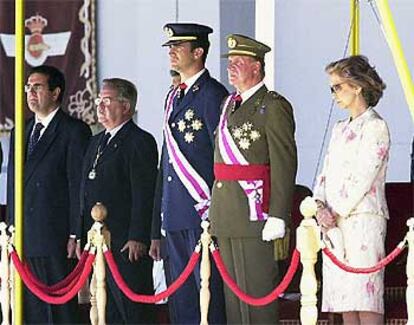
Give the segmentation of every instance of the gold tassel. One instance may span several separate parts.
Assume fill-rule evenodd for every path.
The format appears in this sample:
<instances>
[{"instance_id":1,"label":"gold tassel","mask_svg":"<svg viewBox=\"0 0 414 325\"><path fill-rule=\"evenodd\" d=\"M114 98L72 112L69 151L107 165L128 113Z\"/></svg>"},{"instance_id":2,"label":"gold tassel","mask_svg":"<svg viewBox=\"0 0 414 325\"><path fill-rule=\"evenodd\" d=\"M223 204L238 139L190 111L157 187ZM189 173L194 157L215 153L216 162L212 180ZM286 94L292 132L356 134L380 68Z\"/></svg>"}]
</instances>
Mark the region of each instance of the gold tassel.
<instances>
[{"instance_id":1,"label":"gold tassel","mask_svg":"<svg viewBox=\"0 0 414 325\"><path fill-rule=\"evenodd\" d=\"M287 259L289 254L290 242L290 230L288 227L286 230L285 236L282 238L274 240L274 257L275 261L281 261Z\"/></svg>"}]
</instances>

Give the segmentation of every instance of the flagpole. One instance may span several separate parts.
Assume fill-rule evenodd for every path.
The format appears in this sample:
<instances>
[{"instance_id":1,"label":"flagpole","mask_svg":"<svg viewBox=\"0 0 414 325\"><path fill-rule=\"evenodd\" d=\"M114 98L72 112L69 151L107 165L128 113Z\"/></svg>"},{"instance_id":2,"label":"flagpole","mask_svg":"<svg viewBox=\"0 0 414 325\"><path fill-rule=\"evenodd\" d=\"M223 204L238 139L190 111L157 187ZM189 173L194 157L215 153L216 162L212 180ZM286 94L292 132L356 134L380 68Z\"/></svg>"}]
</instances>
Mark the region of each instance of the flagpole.
<instances>
[{"instance_id":1,"label":"flagpole","mask_svg":"<svg viewBox=\"0 0 414 325\"><path fill-rule=\"evenodd\" d=\"M383 30L386 40L390 48L393 57L394 63L397 69L399 76L409 108L413 121L414 119L414 85L402 47L394 22L390 8L387 0L376 0L376 4L381 18L382 24L381 26Z\"/></svg>"},{"instance_id":2,"label":"flagpole","mask_svg":"<svg viewBox=\"0 0 414 325\"><path fill-rule=\"evenodd\" d=\"M24 201L23 194L23 182L24 170L23 171L24 160L24 93L23 89L24 85L24 51L25 47L24 22L24 0L15 0L15 52L16 53L15 60L15 131L14 135L15 173L14 177L15 191L14 195L15 199L14 209L15 235L15 248L21 259L23 256L23 206ZM19 325L23 325L23 287L21 279L16 271L14 277L15 294L14 302L14 324Z\"/></svg>"},{"instance_id":3,"label":"flagpole","mask_svg":"<svg viewBox=\"0 0 414 325\"><path fill-rule=\"evenodd\" d=\"M359 0L350 0L351 31L351 40L350 55L358 55L360 52L360 19Z\"/></svg>"}]
</instances>

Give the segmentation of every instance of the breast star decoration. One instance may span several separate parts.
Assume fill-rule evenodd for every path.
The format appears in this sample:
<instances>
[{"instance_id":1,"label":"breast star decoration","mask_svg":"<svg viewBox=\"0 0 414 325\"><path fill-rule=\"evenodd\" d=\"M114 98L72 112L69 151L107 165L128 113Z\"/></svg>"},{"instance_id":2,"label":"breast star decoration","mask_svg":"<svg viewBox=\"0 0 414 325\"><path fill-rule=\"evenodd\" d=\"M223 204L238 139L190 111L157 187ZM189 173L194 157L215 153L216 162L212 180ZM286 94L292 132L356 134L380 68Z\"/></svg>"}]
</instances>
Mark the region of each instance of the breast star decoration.
<instances>
[{"instance_id":1,"label":"breast star decoration","mask_svg":"<svg viewBox=\"0 0 414 325\"><path fill-rule=\"evenodd\" d=\"M261 136L259 131L253 128L253 124L250 122L245 122L243 125L235 127L232 130L232 134L234 139L237 143L240 148L244 150L248 150L253 142L257 141Z\"/></svg>"},{"instance_id":2,"label":"breast star decoration","mask_svg":"<svg viewBox=\"0 0 414 325\"><path fill-rule=\"evenodd\" d=\"M184 117L184 118L179 120L176 125L177 128L180 133L184 133L184 138L185 142L190 143L194 141L195 137L195 133L199 131L203 128L203 124L201 120L195 115L194 110L190 108L185 112Z\"/></svg>"}]
</instances>

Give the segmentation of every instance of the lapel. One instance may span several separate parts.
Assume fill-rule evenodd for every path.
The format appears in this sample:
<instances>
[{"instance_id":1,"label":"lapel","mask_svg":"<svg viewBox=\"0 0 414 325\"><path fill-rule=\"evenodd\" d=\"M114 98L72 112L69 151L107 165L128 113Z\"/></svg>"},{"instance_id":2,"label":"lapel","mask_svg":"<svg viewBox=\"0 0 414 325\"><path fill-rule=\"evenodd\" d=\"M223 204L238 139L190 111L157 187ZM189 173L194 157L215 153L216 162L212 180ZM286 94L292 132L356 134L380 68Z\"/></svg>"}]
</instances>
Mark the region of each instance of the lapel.
<instances>
[{"instance_id":1,"label":"lapel","mask_svg":"<svg viewBox=\"0 0 414 325\"><path fill-rule=\"evenodd\" d=\"M248 117L254 115L257 111L262 105L263 99L268 91L267 87L264 85L258 89L247 101L243 102L240 106L236 111L232 112L232 109L234 104L232 101L228 106L227 115L229 120L229 126L234 125L230 121L236 121L248 119Z\"/></svg>"},{"instance_id":2,"label":"lapel","mask_svg":"<svg viewBox=\"0 0 414 325\"><path fill-rule=\"evenodd\" d=\"M197 94L204 85L206 82L210 77L208 70L206 69L204 73L200 76L192 86L181 100L178 105L173 108L173 111L170 117L170 121L173 121L176 116L184 109L188 107L194 100Z\"/></svg>"},{"instance_id":3,"label":"lapel","mask_svg":"<svg viewBox=\"0 0 414 325\"><path fill-rule=\"evenodd\" d=\"M25 183L29 180L36 168L43 158L48 151L51 145L55 139L58 134L58 127L63 117L63 113L60 109L55 115L37 144L31 156L26 158L25 173L24 175ZM26 151L31 132L33 128L34 122L34 118L29 122L26 134Z\"/></svg>"},{"instance_id":4,"label":"lapel","mask_svg":"<svg viewBox=\"0 0 414 325\"><path fill-rule=\"evenodd\" d=\"M119 147L123 144L126 139L127 141L127 136L134 125L134 123L131 118L131 120L126 123L116 134L114 138L113 137L105 148L97 164L98 165L113 155ZM96 154L97 146L99 143L99 139L96 144L95 150L95 154ZM102 135L100 136L103 136L103 132Z\"/></svg>"}]
</instances>

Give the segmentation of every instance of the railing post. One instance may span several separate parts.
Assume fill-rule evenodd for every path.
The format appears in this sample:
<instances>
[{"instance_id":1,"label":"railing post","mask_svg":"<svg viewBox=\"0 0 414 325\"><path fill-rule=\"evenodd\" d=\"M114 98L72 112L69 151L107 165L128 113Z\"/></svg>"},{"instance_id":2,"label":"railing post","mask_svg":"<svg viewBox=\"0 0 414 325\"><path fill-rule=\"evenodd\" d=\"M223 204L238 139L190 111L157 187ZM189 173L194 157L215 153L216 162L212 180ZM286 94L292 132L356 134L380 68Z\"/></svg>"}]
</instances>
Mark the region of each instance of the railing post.
<instances>
[{"instance_id":1,"label":"railing post","mask_svg":"<svg viewBox=\"0 0 414 325\"><path fill-rule=\"evenodd\" d=\"M300 259L303 266L303 270L300 283L301 299L301 307L300 316L301 324L308 325L313 325L317 323L317 295L317 281L314 266L317 261L317 254L320 249L320 232L316 222L312 217L316 213L316 208L308 209L304 209L301 205L301 211L304 216L304 218L297 230L297 247L300 253Z\"/></svg>"},{"instance_id":2,"label":"railing post","mask_svg":"<svg viewBox=\"0 0 414 325\"><path fill-rule=\"evenodd\" d=\"M200 240L202 245L202 252L200 270L201 285L200 294L200 306L201 318L200 325L208 325L208 311L210 299L209 280L211 273L211 269L209 255L209 246L211 242L211 236L208 231L209 226L209 222L205 220L201 222L201 226L203 230Z\"/></svg>"},{"instance_id":3,"label":"railing post","mask_svg":"<svg viewBox=\"0 0 414 325\"><path fill-rule=\"evenodd\" d=\"M10 295L11 297L15 297L15 275L17 271L15 271L13 263L9 263L9 273L10 277L9 281ZM15 311L16 311L15 305L16 299L11 299L11 324L15 324L16 315ZM9 228L10 238L9 242L10 244L14 244L15 234L15 229L13 225L10 225Z\"/></svg>"},{"instance_id":4,"label":"railing post","mask_svg":"<svg viewBox=\"0 0 414 325\"><path fill-rule=\"evenodd\" d=\"M411 217L407 222L407 226L410 227L406 237L408 244L408 253L406 270L407 274L407 282L406 299L408 320L407 325L414 325L414 217Z\"/></svg>"},{"instance_id":5,"label":"railing post","mask_svg":"<svg viewBox=\"0 0 414 325\"><path fill-rule=\"evenodd\" d=\"M7 234L7 226L4 222L0 222L0 243L1 251L0 274L1 281L0 296L0 301L2 313L2 325L6 325L10 324L10 289L10 274L9 248L8 250L10 237Z\"/></svg>"},{"instance_id":6,"label":"railing post","mask_svg":"<svg viewBox=\"0 0 414 325\"><path fill-rule=\"evenodd\" d=\"M107 211L105 206L99 202L92 208L91 215L95 222L88 234L88 240L96 249L96 256L94 264L94 271L92 276L90 293L91 291L91 302L90 319L92 325L102 325L106 324L105 311L107 298L106 294L105 273L105 263L103 253L103 249L104 245L109 246L110 240L110 235L103 222L107 215Z\"/></svg>"}]
</instances>

